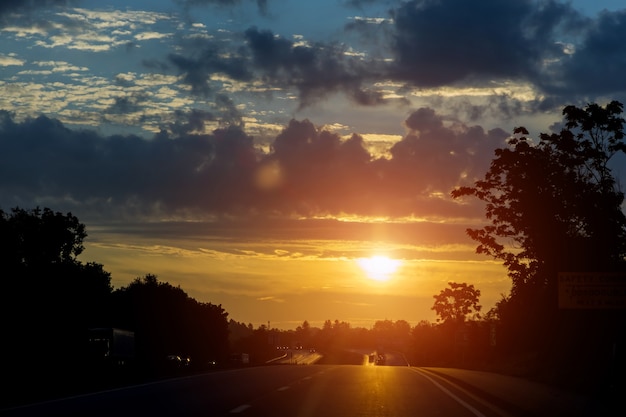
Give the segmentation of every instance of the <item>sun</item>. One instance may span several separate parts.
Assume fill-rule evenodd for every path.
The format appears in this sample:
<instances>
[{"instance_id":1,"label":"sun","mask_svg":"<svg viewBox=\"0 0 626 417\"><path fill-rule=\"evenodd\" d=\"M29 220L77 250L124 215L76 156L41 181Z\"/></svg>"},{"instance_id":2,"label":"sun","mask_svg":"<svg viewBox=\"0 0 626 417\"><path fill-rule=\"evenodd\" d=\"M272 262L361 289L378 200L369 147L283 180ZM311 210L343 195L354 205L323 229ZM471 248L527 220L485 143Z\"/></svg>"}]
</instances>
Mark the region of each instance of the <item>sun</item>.
<instances>
[{"instance_id":1,"label":"sun","mask_svg":"<svg viewBox=\"0 0 626 417\"><path fill-rule=\"evenodd\" d=\"M386 256L377 256L379 255L366 258L361 258L357 259L357 263L361 269L365 272L370 279L382 282L389 280L396 271L400 265L402 261L391 259Z\"/></svg>"}]
</instances>

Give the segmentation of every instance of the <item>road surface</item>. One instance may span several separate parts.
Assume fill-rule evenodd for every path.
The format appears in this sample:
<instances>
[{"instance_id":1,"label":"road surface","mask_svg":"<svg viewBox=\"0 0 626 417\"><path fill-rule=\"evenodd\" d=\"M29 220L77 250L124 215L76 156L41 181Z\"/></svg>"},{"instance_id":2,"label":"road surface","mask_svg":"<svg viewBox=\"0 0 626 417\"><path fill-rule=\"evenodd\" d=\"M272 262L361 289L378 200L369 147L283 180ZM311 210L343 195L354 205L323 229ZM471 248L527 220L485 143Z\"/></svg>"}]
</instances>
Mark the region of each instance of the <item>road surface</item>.
<instances>
[{"instance_id":1,"label":"road surface","mask_svg":"<svg viewBox=\"0 0 626 417\"><path fill-rule=\"evenodd\" d=\"M507 407L492 396L482 397L444 378L440 374L427 369L404 366L315 365L307 366L281 366L270 365L215 372L174 379L10 409L0 410L1 416L134 416L231 416L252 417L291 416L296 417L319 416L327 417L350 416L372 417L383 416L430 416L473 417L553 415L567 416L569 414L537 414L521 408ZM571 415L591 415L580 409L580 413ZM455 377L463 377L460 371Z\"/></svg>"}]
</instances>

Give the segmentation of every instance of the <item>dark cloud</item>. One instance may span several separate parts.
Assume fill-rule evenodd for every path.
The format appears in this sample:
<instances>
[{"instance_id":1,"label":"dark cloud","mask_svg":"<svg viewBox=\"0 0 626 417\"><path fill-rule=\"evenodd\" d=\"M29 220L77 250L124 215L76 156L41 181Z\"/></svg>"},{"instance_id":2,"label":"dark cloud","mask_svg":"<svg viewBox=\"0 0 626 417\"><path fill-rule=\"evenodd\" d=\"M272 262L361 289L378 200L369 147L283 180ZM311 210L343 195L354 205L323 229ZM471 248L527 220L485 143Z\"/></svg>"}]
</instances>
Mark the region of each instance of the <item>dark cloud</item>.
<instances>
[{"instance_id":1,"label":"dark cloud","mask_svg":"<svg viewBox=\"0 0 626 417\"><path fill-rule=\"evenodd\" d=\"M80 0L0 0L0 27L13 24L16 22L15 15L19 15L19 21L23 24L28 23L48 30L51 26L50 23L37 17L37 11L47 8L75 6L80 4Z\"/></svg>"},{"instance_id":2,"label":"dark cloud","mask_svg":"<svg viewBox=\"0 0 626 417\"><path fill-rule=\"evenodd\" d=\"M202 135L206 122L216 120L213 113L197 110L175 113L175 122L163 126L163 131L150 139L129 135L102 136L92 131L69 129L57 120L43 116L18 123L8 111L0 113L0 205L5 208L16 205L29 206L45 201L79 212L154 214L226 214L275 213L308 215L339 214L406 216L411 214L444 216L459 209L447 197L452 187L479 177L487 168L494 148L502 145L506 135L501 131L485 132L482 128L448 123L430 109L418 109L404 123L410 129L406 136L390 148L392 159L376 159L367 151L362 137L354 133L348 140L306 121L292 120L274 140L269 153L262 153L240 126L232 125ZM443 198L430 198L437 193Z\"/></svg>"},{"instance_id":3,"label":"dark cloud","mask_svg":"<svg viewBox=\"0 0 626 417\"><path fill-rule=\"evenodd\" d=\"M337 93L343 93L356 104L370 106L388 103L383 90L385 82L394 82L398 98L407 92L402 88L454 86L470 86L489 87L510 82L522 82L535 87L542 95L542 99L522 107L516 98L511 105L502 102L503 94L487 103L457 104L472 121L487 113L511 118L519 111L556 111L566 103L577 103L602 94L626 92L626 82L619 72L626 60L626 47L621 41L626 35L626 12L604 12L594 19L583 16L567 2L525 0L513 1L489 0L474 2L462 0L414 0L395 4L389 12L390 19L353 19L345 28L347 39L354 35L368 55L355 53L346 43L295 41L270 31L252 27L230 39L185 41L176 54L170 54L167 63L146 62L150 67L165 70L170 66L176 68L195 94L209 96L222 88L211 76L221 74L242 82L261 82L270 87L297 91L301 109ZM237 2L208 2L196 1L186 5L214 4L231 5ZM371 2L356 1L344 4L361 7Z\"/></svg>"},{"instance_id":4,"label":"dark cloud","mask_svg":"<svg viewBox=\"0 0 626 417\"><path fill-rule=\"evenodd\" d=\"M523 101L506 93L496 94L494 93L477 103L469 98L461 98L454 100L449 100L442 98L430 100L432 105L438 108L444 108L457 119L472 123L488 118L501 121L503 123L508 122L530 112L540 112L562 107L560 101L549 101L545 99L539 100L527 100Z\"/></svg>"},{"instance_id":5,"label":"dark cloud","mask_svg":"<svg viewBox=\"0 0 626 417\"><path fill-rule=\"evenodd\" d=\"M258 29L253 27L245 31L245 38L252 55L252 62L256 70L265 82L285 88L294 86L299 91L301 104L306 106L327 95L336 92L341 91L354 101L363 105L380 104L384 101L380 92L364 88L363 83L372 76L372 66L357 58L348 56L344 47L338 44L325 44L299 45L291 41L274 35L271 31Z\"/></svg>"},{"instance_id":6,"label":"dark cloud","mask_svg":"<svg viewBox=\"0 0 626 417\"><path fill-rule=\"evenodd\" d=\"M188 112L177 110L174 114L174 121L161 126L163 130L172 132L176 136L183 136L195 132L200 132L204 131L206 121L215 121L216 117L213 113L196 109L193 109Z\"/></svg>"},{"instance_id":7,"label":"dark cloud","mask_svg":"<svg viewBox=\"0 0 626 417\"><path fill-rule=\"evenodd\" d=\"M66 6L78 3L78 0L2 0L0 3L0 16L14 12L30 12L38 9L56 6Z\"/></svg>"},{"instance_id":8,"label":"dark cloud","mask_svg":"<svg viewBox=\"0 0 626 417\"><path fill-rule=\"evenodd\" d=\"M186 136L172 140L165 136L157 136L149 141L133 135L102 137L92 131L79 131L68 129L56 120L42 116L19 123L14 122L8 113L4 113L2 118L0 140L4 151L0 157L3 172L2 190L0 194L6 197L15 195L15 201L40 198L52 200L61 204L66 197L86 205L90 204L122 208L135 200L140 207L162 201L165 205L177 200L189 205L193 201L188 196L193 195L194 181L197 173L210 157L213 147L209 138L200 136Z\"/></svg>"},{"instance_id":9,"label":"dark cloud","mask_svg":"<svg viewBox=\"0 0 626 417\"><path fill-rule=\"evenodd\" d=\"M508 79L535 79L544 58L555 53L554 30L561 26L561 21L577 16L568 6L552 2L538 3L531 1L514 1L486 0L475 2L460 0L413 0L405 3L393 12L395 24L395 38L392 46L397 60L394 69L396 77L420 86L440 86L468 80L501 78Z\"/></svg>"},{"instance_id":10,"label":"dark cloud","mask_svg":"<svg viewBox=\"0 0 626 417\"><path fill-rule=\"evenodd\" d=\"M421 108L412 113L404 123L410 132L390 149L393 178L400 195L412 195L419 189L421 194L442 193L458 184L468 180L472 182L482 176L487 169L493 156L493 149L504 146L504 141L509 135L501 129L495 129L487 132L480 126L469 126L455 122L444 123L444 118L428 108Z\"/></svg>"},{"instance_id":11,"label":"dark cloud","mask_svg":"<svg viewBox=\"0 0 626 417\"><path fill-rule=\"evenodd\" d=\"M373 72L377 66L358 57L347 55L345 47L339 44L330 44L318 43L310 45L302 44L277 36L272 32L251 27L243 35L245 45L238 48L235 53L226 53L225 42L213 40L195 40L181 45L183 52L169 55L168 61L183 74L183 82L192 87L192 93L207 96L219 90L212 82L211 75L216 74L223 74L235 80L245 82L262 81L271 86L286 89L294 88L298 91L301 107L305 107L331 94L342 92L355 103L368 106L386 103L381 92L367 85L367 81L376 79L378 75ZM158 67L159 63L148 62L144 63L153 68ZM166 68L168 64L161 64Z\"/></svg>"},{"instance_id":12,"label":"dark cloud","mask_svg":"<svg viewBox=\"0 0 626 417\"><path fill-rule=\"evenodd\" d=\"M414 131L428 132L432 130L437 130L443 128L443 118L435 113L435 111L429 108L420 108L412 113L405 122L405 126Z\"/></svg>"},{"instance_id":13,"label":"dark cloud","mask_svg":"<svg viewBox=\"0 0 626 417\"><path fill-rule=\"evenodd\" d=\"M390 21L355 20L346 26L347 32L358 35L365 45L378 48L377 57L384 56L385 50L393 60L386 66L377 65L377 73L367 73L364 78L401 82L408 87L474 86L487 87L508 82L523 82L533 86L543 97L521 106L519 100L501 95L492 99L487 103L464 105L465 115L471 120L488 113L510 117L523 112L541 112L558 110L566 103L584 104L607 95L620 99L626 97L626 79L619 73L626 63L626 11L603 12L593 18L582 15L570 2L522 0L518 1L484 0L478 1L449 0L410 0L390 9ZM370 2L346 2L359 7Z\"/></svg>"},{"instance_id":14,"label":"dark cloud","mask_svg":"<svg viewBox=\"0 0 626 417\"><path fill-rule=\"evenodd\" d=\"M207 122L216 123L223 127L235 126L242 129L244 125L241 114L230 98L221 94L217 94L214 101L207 104L210 110L191 109L187 111L177 110L173 113L173 120L158 123L163 134L169 134L175 137L181 137L186 135L197 134L206 131Z\"/></svg>"},{"instance_id":15,"label":"dark cloud","mask_svg":"<svg viewBox=\"0 0 626 417\"><path fill-rule=\"evenodd\" d=\"M106 114L127 114L142 111L144 108L142 104L147 98L145 95L140 94L136 94L123 97L118 97L114 98L114 103L110 106L103 112Z\"/></svg>"},{"instance_id":16,"label":"dark cloud","mask_svg":"<svg viewBox=\"0 0 626 417\"><path fill-rule=\"evenodd\" d=\"M212 91L210 83L211 75L216 74L223 74L235 80L244 81L250 81L252 78L252 73L247 69L248 63L245 58L237 55L233 56L222 49L217 42L207 42L197 41L190 46L191 56L184 56L180 54L170 54L168 58L170 62L183 74L183 82L191 87L193 93L201 95L209 95ZM225 58L228 54L229 58Z\"/></svg>"},{"instance_id":17,"label":"dark cloud","mask_svg":"<svg viewBox=\"0 0 626 417\"><path fill-rule=\"evenodd\" d=\"M626 67L626 10L616 12L602 12L588 30L584 39L580 45L575 46L575 53L563 60L558 68L559 79L549 86L551 91L564 95L575 93L582 95L598 95L609 94L613 95L617 92L626 93L626 77L624 77L624 69Z\"/></svg>"}]
</instances>

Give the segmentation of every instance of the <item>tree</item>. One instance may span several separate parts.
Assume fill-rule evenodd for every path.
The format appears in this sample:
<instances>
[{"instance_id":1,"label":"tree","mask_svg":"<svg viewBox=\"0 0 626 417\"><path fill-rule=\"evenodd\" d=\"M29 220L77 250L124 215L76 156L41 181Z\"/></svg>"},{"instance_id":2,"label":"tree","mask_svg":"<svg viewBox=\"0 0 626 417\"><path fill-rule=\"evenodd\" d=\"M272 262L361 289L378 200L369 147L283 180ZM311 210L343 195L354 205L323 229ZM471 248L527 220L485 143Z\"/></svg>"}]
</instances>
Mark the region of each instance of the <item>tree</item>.
<instances>
[{"instance_id":1,"label":"tree","mask_svg":"<svg viewBox=\"0 0 626 417\"><path fill-rule=\"evenodd\" d=\"M3 288L0 312L0 325L9 337L0 347L0 353L4 357L21 359L7 363L8 371L29 375L31 371L52 374L56 370L70 371L72 367L81 367L79 359L84 352L85 330L90 326L99 325L105 318L112 289L110 274L104 270L100 264L92 263L83 264L76 259L83 250L83 241L87 236L85 226L71 213L63 214L47 208L29 210L14 208L10 212L0 211L0 264L2 268Z\"/></svg>"},{"instance_id":2,"label":"tree","mask_svg":"<svg viewBox=\"0 0 626 417\"><path fill-rule=\"evenodd\" d=\"M524 127L516 128L506 148L497 149L488 172L471 187L461 187L451 192L453 197L473 196L485 203L485 214L488 224L481 228L467 230L468 235L478 243L476 251L502 261L512 281L511 294L499 302L495 310L500 323L498 348L506 345L507 353L523 352L541 358L540 368L556 367L559 374L566 375L574 369L582 375L581 363L596 370L612 368L611 364L597 365L609 356L602 353L625 342L617 338L624 333L625 314L619 311L558 311L558 273L567 271L586 272L609 272L626 270L626 217L622 209L624 194L619 188L610 168L613 156L625 151L622 111L624 106L615 100L604 106L590 104L583 108L568 106L563 109L564 122L559 133L541 134L538 142L528 138L529 133Z\"/></svg>"},{"instance_id":3,"label":"tree","mask_svg":"<svg viewBox=\"0 0 626 417\"><path fill-rule=\"evenodd\" d=\"M512 297L526 298L526 303L545 303L556 299L556 284L558 271L606 271L623 269L626 256L626 218L621 208L624 197L611 173L609 162L616 153L625 151L623 127L624 119L619 116L623 107L621 103L614 101L602 107L592 103L583 109L572 106L564 108L565 126L558 134L542 134L537 144L525 136L529 133L524 127L515 129L508 148L497 149L489 170L483 179L475 182L474 187L461 187L452 191L452 197L473 196L485 202L485 216L490 223L481 229L467 229L468 235L479 243L476 251L502 260L512 280Z\"/></svg>"},{"instance_id":4,"label":"tree","mask_svg":"<svg viewBox=\"0 0 626 417\"><path fill-rule=\"evenodd\" d=\"M137 354L139 359L147 361L151 365L158 365L168 354L189 355L195 363L201 364L210 359L224 359L229 349L228 313L219 305L198 302L179 287L175 287L168 283L159 281L156 275L148 274L143 277L137 278L128 285L117 290L113 293L116 310L115 327L120 327L135 331L137 336Z\"/></svg>"},{"instance_id":5,"label":"tree","mask_svg":"<svg viewBox=\"0 0 626 417\"><path fill-rule=\"evenodd\" d=\"M435 301L432 308L444 322L464 323L467 317L471 315L478 315L481 309L479 304L480 290L476 289L473 285L469 285L465 283L460 283L448 282L449 287L441 291L438 295L434 295Z\"/></svg>"},{"instance_id":6,"label":"tree","mask_svg":"<svg viewBox=\"0 0 626 417\"><path fill-rule=\"evenodd\" d=\"M310 323L306 320L304 320L301 326L298 326L295 331L297 342L304 344L309 344L309 342L311 335L311 330Z\"/></svg>"},{"instance_id":7,"label":"tree","mask_svg":"<svg viewBox=\"0 0 626 417\"><path fill-rule=\"evenodd\" d=\"M46 266L50 264L70 263L75 262L76 258L84 250L83 241L87 236L84 224L80 223L77 217L70 213L64 214L55 212L48 208L41 209L37 207L30 211L14 207L10 214L0 210L0 229L1 233L0 254L6 265L11 265L15 267L25 267Z\"/></svg>"}]
</instances>

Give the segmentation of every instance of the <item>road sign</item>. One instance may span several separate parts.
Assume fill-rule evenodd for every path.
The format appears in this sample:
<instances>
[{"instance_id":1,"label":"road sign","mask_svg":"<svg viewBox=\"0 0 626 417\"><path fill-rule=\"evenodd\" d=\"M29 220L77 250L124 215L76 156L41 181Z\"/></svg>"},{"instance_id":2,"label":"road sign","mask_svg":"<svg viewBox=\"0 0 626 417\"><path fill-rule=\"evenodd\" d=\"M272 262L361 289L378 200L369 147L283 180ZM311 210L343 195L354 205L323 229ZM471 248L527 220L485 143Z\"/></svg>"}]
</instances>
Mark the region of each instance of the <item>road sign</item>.
<instances>
[{"instance_id":1,"label":"road sign","mask_svg":"<svg viewBox=\"0 0 626 417\"><path fill-rule=\"evenodd\" d=\"M559 308L566 309L626 309L626 272L620 273L588 272L561 272L558 276L558 280Z\"/></svg>"}]
</instances>

